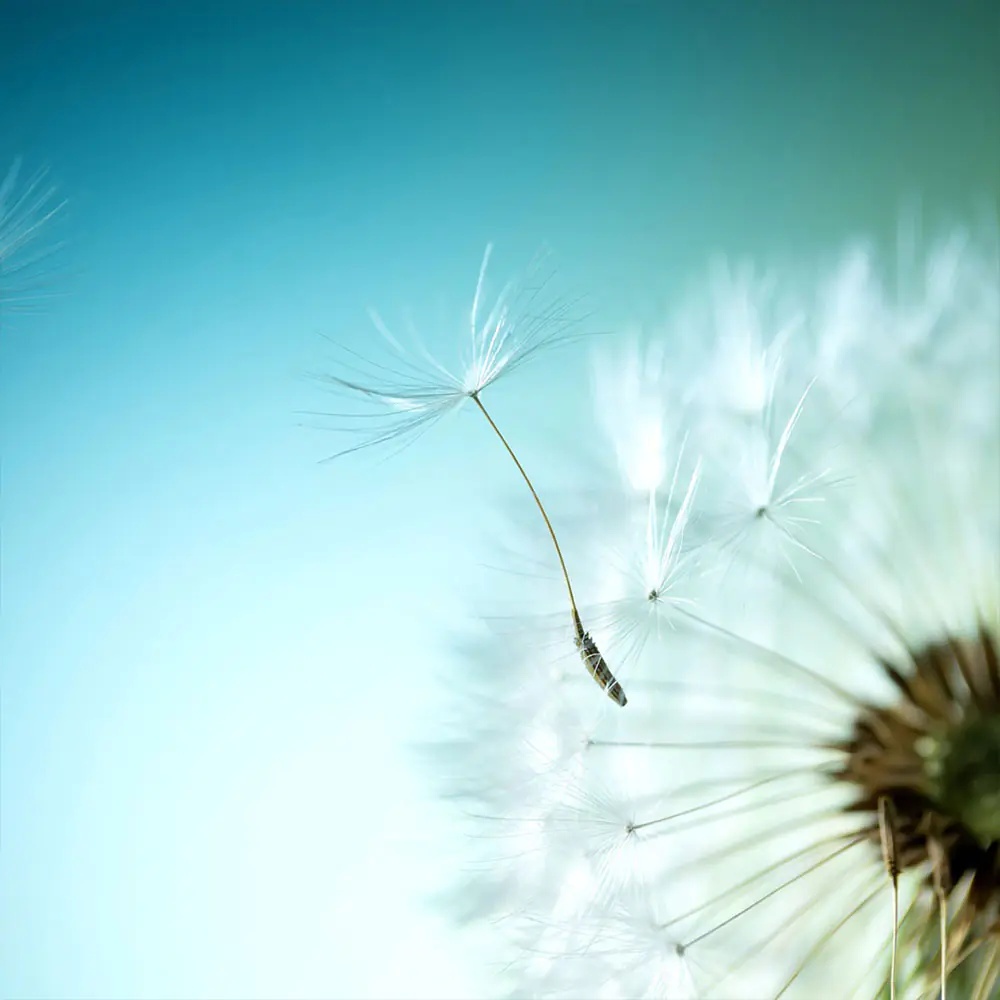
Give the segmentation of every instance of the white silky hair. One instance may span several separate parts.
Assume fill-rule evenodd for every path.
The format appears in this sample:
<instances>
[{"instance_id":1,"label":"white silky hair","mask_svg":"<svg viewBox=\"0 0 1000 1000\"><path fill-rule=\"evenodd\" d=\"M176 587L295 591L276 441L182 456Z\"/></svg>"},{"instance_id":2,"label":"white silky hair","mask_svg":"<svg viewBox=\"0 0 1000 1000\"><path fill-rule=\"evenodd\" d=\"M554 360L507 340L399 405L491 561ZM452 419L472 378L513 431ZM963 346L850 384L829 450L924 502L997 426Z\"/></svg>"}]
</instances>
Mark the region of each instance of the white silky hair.
<instances>
[{"instance_id":1,"label":"white silky hair","mask_svg":"<svg viewBox=\"0 0 1000 1000\"><path fill-rule=\"evenodd\" d=\"M716 996L872 996L886 984L890 931L886 872L861 815L847 810L853 791L832 779L858 706L893 697L875 656L896 657L943 634L968 635L981 623L1000 632L1000 277L996 239L956 229L905 261L902 279L861 241L808 283L746 268L715 274L697 307L679 310L683 322L710 317L699 337L664 334L653 345L631 339L616 363L606 344L595 367L595 401L619 477L590 505L568 496L562 543L576 567L574 585L596 640L630 694L626 709L609 708L567 663L573 641L558 611L558 581L551 575L520 577L506 605L523 611L485 629L457 662L455 715L445 740L452 766L436 773L444 791L459 796L476 872L455 889L465 914L494 921L511 948L509 974L517 995ZM918 996L936 976L912 955L899 957L899 997ZM664 604L640 566L668 549L671 602ZM920 883L902 873L899 913L923 904ZM737 389L755 372L751 396Z\"/></svg>"}]
</instances>

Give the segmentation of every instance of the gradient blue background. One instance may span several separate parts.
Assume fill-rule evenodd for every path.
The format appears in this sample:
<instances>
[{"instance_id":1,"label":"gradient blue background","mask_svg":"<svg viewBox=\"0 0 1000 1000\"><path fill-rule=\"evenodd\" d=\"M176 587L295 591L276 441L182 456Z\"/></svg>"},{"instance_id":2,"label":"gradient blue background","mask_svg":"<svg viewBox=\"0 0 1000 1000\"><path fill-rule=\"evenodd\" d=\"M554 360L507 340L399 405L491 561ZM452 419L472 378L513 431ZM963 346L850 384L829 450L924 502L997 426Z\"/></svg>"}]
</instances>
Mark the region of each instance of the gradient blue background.
<instances>
[{"instance_id":1,"label":"gradient blue background","mask_svg":"<svg viewBox=\"0 0 1000 1000\"><path fill-rule=\"evenodd\" d=\"M329 404L303 373L325 367L328 335L364 350L373 335L364 310L374 304L391 322L409 308L433 349L450 359L486 241L496 241L495 277L516 272L544 241L554 249L562 291L589 293L594 328L661 318L677 289L717 251L789 256L835 246L861 230L888 238L907 199L962 212L1000 194L1000 16L992 3L812 3L110 3L0 2L0 169L19 154L30 168L47 165L69 204L49 236L67 243L49 283L57 294L29 316L2 317L3 597L2 640L2 995L8 997L438 997L488 994L491 976L474 946L428 912L420 898L455 861L435 854L444 821L428 805L405 741L431 735L450 627L458 623L484 498L521 487L476 421L460 419L393 460L317 464L343 440L299 425L296 412ZM539 425L559 430L562 399L585 405L583 357L572 355L497 389L496 411L546 479Z\"/></svg>"}]
</instances>

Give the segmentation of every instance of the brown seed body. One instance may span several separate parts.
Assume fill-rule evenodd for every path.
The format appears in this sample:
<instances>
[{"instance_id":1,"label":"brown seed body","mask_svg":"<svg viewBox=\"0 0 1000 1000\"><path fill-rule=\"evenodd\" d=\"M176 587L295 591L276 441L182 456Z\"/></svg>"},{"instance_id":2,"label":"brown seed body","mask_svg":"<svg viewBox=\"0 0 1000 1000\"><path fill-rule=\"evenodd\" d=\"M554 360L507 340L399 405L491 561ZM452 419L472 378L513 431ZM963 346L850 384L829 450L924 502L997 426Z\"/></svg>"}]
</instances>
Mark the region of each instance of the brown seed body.
<instances>
[{"instance_id":1,"label":"brown seed body","mask_svg":"<svg viewBox=\"0 0 1000 1000\"><path fill-rule=\"evenodd\" d=\"M615 703L623 707L627 704L627 699L621 686L612 673L592 637L584 629L578 613L574 610L573 615L576 646L589 673Z\"/></svg>"}]
</instances>

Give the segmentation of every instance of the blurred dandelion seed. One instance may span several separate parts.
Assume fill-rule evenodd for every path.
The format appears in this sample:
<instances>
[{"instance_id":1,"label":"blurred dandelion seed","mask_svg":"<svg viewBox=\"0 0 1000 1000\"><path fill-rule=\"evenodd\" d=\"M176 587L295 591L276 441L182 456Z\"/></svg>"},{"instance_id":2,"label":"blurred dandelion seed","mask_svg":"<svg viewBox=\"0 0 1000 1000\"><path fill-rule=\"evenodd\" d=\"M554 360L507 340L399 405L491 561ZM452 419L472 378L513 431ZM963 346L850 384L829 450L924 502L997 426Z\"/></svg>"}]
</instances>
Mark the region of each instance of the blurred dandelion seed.
<instances>
[{"instance_id":1,"label":"blurred dandelion seed","mask_svg":"<svg viewBox=\"0 0 1000 1000\"><path fill-rule=\"evenodd\" d=\"M502 921L516 952L517 995L800 997L995 1000L1000 994L1000 264L997 243L962 232L905 261L905 280L885 279L870 249L850 251L834 274L784 294L774 274L757 289L749 276L712 295L710 349L701 338L678 419L665 381L659 397L625 410L639 437L611 434L625 518L610 517L607 503L568 523L583 566L622 583L595 622L605 649L629 642L632 710L596 718L581 710L580 679L550 669L551 651L533 638L531 623L545 597L528 593L523 634L504 637L507 672L497 678L490 638L463 663L463 674L480 685L473 700L461 702L444 758L460 771L461 799L489 825L530 814L534 836L519 856L485 866L489 874L462 886L464 912ZM660 430L682 424L695 475L675 476L666 516L655 497L669 476ZM637 607L668 602L670 628L636 637ZM715 563L697 603L670 603L670 592ZM525 735L553 749L542 768L527 765ZM788 307L772 335L770 303L779 294ZM606 552L640 552L620 574ZM649 510L634 517L635 490L644 491ZM757 530L778 547L742 544ZM677 342L672 370L684 372L685 352ZM720 515L730 500L740 505L730 521ZM745 388L731 371L748 372Z\"/></svg>"},{"instance_id":2,"label":"blurred dandelion seed","mask_svg":"<svg viewBox=\"0 0 1000 1000\"><path fill-rule=\"evenodd\" d=\"M46 171L39 171L21 185L21 160L16 159L0 182L0 306L8 310L24 310L39 297L45 262L58 250L58 245L41 245L39 238L47 225L61 210L66 203L55 200L55 187L48 183Z\"/></svg>"},{"instance_id":3,"label":"blurred dandelion seed","mask_svg":"<svg viewBox=\"0 0 1000 1000\"><path fill-rule=\"evenodd\" d=\"M564 302L544 303L542 296L546 281L535 287L526 284L517 292L508 284L484 320L479 316L485 278L492 247L488 245L481 265L470 315L471 351L459 375L446 369L420 344L420 361L413 359L373 311L372 316L375 326L397 355L394 363L369 362L355 352L342 348L354 360L342 366L354 371L353 376L325 375L322 381L364 408L345 414L319 414L346 421L344 429L356 430L352 422L366 417L371 421L361 442L332 456L336 458L365 448L412 438L470 399L504 447L525 482L540 513L556 553L569 599L575 645L586 669L609 698L621 707L627 704L625 693L582 623L566 562L548 513L520 460L481 400L481 392L515 370L543 350L581 337L571 331L571 311Z\"/></svg>"}]
</instances>

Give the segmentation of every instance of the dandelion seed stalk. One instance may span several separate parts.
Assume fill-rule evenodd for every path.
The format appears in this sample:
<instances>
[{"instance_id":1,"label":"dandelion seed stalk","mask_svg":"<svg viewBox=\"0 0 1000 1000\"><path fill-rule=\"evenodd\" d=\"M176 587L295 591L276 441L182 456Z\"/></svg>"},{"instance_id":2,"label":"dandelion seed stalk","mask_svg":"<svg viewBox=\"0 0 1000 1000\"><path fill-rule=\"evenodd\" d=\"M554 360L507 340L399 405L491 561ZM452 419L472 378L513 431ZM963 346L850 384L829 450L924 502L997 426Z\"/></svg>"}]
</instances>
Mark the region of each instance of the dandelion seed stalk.
<instances>
[{"instance_id":1,"label":"dandelion seed stalk","mask_svg":"<svg viewBox=\"0 0 1000 1000\"><path fill-rule=\"evenodd\" d=\"M470 397L483 415L501 442L515 464L530 491L543 519L556 552L574 616L579 615L571 582L565 560L551 521L537 492L526 471L507 440L483 404L478 394L474 392Z\"/></svg>"},{"instance_id":2,"label":"dandelion seed stalk","mask_svg":"<svg viewBox=\"0 0 1000 1000\"><path fill-rule=\"evenodd\" d=\"M590 635L584 628L577 606L567 566L552 523L539 496L526 471L507 440L483 404L477 391L468 394L489 424L512 459L525 482L540 512L557 555L568 595L573 619L575 643L586 667L597 682L613 701L623 707L628 703L623 689L612 673L598 647Z\"/></svg>"},{"instance_id":3,"label":"dandelion seed stalk","mask_svg":"<svg viewBox=\"0 0 1000 1000\"><path fill-rule=\"evenodd\" d=\"M895 1000L896 994L899 918L899 868L896 835L896 814L891 799L883 795L878 798L878 822L883 860L891 882L892 898L892 932L889 986L890 1000Z\"/></svg>"},{"instance_id":4,"label":"dandelion seed stalk","mask_svg":"<svg viewBox=\"0 0 1000 1000\"><path fill-rule=\"evenodd\" d=\"M947 900L948 892L945 880L945 867L947 859L939 841L933 838L928 841L928 850L931 859L933 886L938 908L939 926L938 931L940 954L940 1000L947 1000L948 946L947 948L948 920Z\"/></svg>"}]
</instances>

